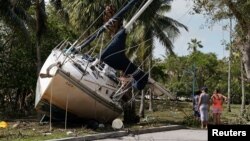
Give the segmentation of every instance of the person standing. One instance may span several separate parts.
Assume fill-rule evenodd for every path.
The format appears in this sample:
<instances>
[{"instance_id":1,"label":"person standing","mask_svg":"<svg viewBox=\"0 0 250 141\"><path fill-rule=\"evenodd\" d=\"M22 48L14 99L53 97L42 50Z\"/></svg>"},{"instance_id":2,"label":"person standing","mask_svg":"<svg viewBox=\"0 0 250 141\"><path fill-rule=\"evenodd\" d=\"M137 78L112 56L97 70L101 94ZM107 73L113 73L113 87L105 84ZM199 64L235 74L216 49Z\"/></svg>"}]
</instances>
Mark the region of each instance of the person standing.
<instances>
[{"instance_id":1,"label":"person standing","mask_svg":"<svg viewBox=\"0 0 250 141\"><path fill-rule=\"evenodd\" d=\"M208 94L207 95L208 89L207 87L204 87L201 89L202 93L200 95L198 105L200 112L201 128L207 128L208 123L208 119L209 115L208 117L210 102L210 98Z\"/></svg>"},{"instance_id":2,"label":"person standing","mask_svg":"<svg viewBox=\"0 0 250 141\"><path fill-rule=\"evenodd\" d=\"M214 90L212 97L211 95L212 104L213 120L215 125L221 124L221 120L220 120L223 109L223 102L227 100L227 97L221 94L219 90L220 89L215 89L215 92Z\"/></svg>"},{"instance_id":3,"label":"person standing","mask_svg":"<svg viewBox=\"0 0 250 141\"><path fill-rule=\"evenodd\" d=\"M193 104L194 118L197 120L201 119L200 118L200 114L198 105L199 99L201 92L199 89L198 91L196 91L194 96L193 99Z\"/></svg>"}]
</instances>

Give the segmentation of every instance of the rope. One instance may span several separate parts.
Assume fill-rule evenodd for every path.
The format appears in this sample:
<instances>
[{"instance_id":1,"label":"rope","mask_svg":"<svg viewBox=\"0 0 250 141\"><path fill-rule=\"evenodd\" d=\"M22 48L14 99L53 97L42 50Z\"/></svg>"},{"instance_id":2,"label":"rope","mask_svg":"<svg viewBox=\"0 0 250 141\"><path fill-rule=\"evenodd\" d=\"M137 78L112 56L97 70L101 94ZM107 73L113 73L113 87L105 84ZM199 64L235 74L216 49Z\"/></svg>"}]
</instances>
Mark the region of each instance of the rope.
<instances>
[{"instance_id":1,"label":"rope","mask_svg":"<svg viewBox=\"0 0 250 141\"><path fill-rule=\"evenodd\" d=\"M51 83L51 88L50 101L50 123L48 124L50 124L49 128L50 126L49 131L52 131L52 94L53 90L52 92L53 88L52 90L53 83L53 79Z\"/></svg>"},{"instance_id":2,"label":"rope","mask_svg":"<svg viewBox=\"0 0 250 141\"><path fill-rule=\"evenodd\" d=\"M78 42L78 40L80 40L83 36L84 35L85 35L88 30L92 27L103 14L105 10L102 11L102 12L93 23L89 26L88 27L83 34L81 34L79 38L78 38L76 42ZM96 29L95 33L97 31ZM92 35L93 35L93 34L92 33Z\"/></svg>"},{"instance_id":3,"label":"rope","mask_svg":"<svg viewBox=\"0 0 250 141\"><path fill-rule=\"evenodd\" d=\"M100 37L99 36L96 44L97 45L95 45L93 50L90 55L91 56L92 56L98 45L100 41Z\"/></svg>"},{"instance_id":4,"label":"rope","mask_svg":"<svg viewBox=\"0 0 250 141\"><path fill-rule=\"evenodd\" d=\"M68 106L68 98L69 94L67 94L66 103L65 117L65 130L67 130L67 120Z\"/></svg>"},{"instance_id":5,"label":"rope","mask_svg":"<svg viewBox=\"0 0 250 141\"><path fill-rule=\"evenodd\" d=\"M145 73L138 81L140 81L148 72L149 74L149 70L150 71L154 68L156 64L154 64L154 66L153 64L151 68L148 68L150 69L146 72ZM133 88L132 84L131 86L125 89L124 91L128 91L130 88ZM127 85L131 83L132 79L128 81L127 84ZM124 104L129 104L127 103L129 102L125 103L121 106L124 106ZM122 88L119 88L119 92L120 90ZM123 92L119 93L118 94L122 94L122 93ZM121 97L126 93L124 92L123 95ZM148 58L150 55L147 56L147 57ZM144 62L146 60L145 58ZM118 100L119 100L119 99L118 98ZM116 95L117 95L117 94L116 94Z\"/></svg>"},{"instance_id":6,"label":"rope","mask_svg":"<svg viewBox=\"0 0 250 141\"><path fill-rule=\"evenodd\" d=\"M114 94L113 99L114 101L119 101L123 96L129 90L129 88L126 89L125 90L122 90L122 89L124 86L122 85L118 90L117 92L119 92L119 93L116 93ZM119 92L120 90L121 92ZM122 90L122 91L121 90ZM119 97L118 96L119 96ZM117 98L118 97L118 98Z\"/></svg>"},{"instance_id":7,"label":"rope","mask_svg":"<svg viewBox=\"0 0 250 141\"><path fill-rule=\"evenodd\" d=\"M116 97L121 94L124 94L122 95L117 99L119 100L125 93L126 92L133 86L131 86L121 92L119 91L121 91L123 87L124 87L126 86L122 85L121 86L114 95L114 97ZM146 60L146 59L150 57L150 55L148 55L144 61L138 66L138 69L141 65L142 67L142 65ZM132 62L127 66L127 67L124 74L125 74L127 70ZM130 81L126 83L127 86L130 82L131 84L132 79L130 80L128 80ZM139 47L136 49L136 53L138 51ZM150 45L146 47L146 49L150 47ZM142 76L144 77L147 73L146 73ZM139 82L142 78L142 77L138 80ZM133 47L135 47L139 46L137 45L135 46ZM109 57L111 56L108 56L105 58ZM127 49L122 50L124 51ZM111 54L113 55L116 53ZM118 93L119 92L121 93Z\"/></svg>"},{"instance_id":8,"label":"rope","mask_svg":"<svg viewBox=\"0 0 250 141\"><path fill-rule=\"evenodd\" d=\"M101 54L103 47L104 42L103 44L104 38L104 34L102 34L101 47L99 53L99 60L101 60Z\"/></svg>"},{"instance_id":9,"label":"rope","mask_svg":"<svg viewBox=\"0 0 250 141\"><path fill-rule=\"evenodd\" d=\"M137 47L141 44L145 43L153 39L154 38L151 38L147 39L147 40L140 43L134 46L130 47L124 49L111 54L109 56L105 57L105 59L114 55L120 53L129 49ZM105 45L107 46L107 44L108 44L112 41L108 41L110 42Z\"/></svg>"},{"instance_id":10,"label":"rope","mask_svg":"<svg viewBox=\"0 0 250 141\"><path fill-rule=\"evenodd\" d=\"M131 60L131 63L130 62L126 69L124 73L124 76L126 74L127 70L129 67L132 62ZM134 53L138 53L137 52L139 48L138 46L136 50Z\"/></svg>"}]
</instances>

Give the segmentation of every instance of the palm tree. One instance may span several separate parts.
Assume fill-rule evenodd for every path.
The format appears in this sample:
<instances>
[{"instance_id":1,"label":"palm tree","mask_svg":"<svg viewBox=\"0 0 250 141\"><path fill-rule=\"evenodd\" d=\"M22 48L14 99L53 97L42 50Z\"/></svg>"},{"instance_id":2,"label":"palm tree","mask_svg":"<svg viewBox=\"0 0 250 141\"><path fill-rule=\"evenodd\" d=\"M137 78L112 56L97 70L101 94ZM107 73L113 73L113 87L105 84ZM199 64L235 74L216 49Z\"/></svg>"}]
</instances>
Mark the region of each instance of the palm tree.
<instances>
[{"instance_id":1,"label":"palm tree","mask_svg":"<svg viewBox=\"0 0 250 141\"><path fill-rule=\"evenodd\" d=\"M152 61L154 45L153 38L158 38L160 42L161 43L166 47L166 51L171 54L174 54L172 40L178 36L180 32L179 27L183 28L187 30L188 30L186 26L171 18L166 16L165 13L169 12L171 8L171 7L170 3L163 0L155 0L147 10L143 14L138 22L139 24L138 28L139 29L134 32L137 36L138 41L136 42L142 42L147 40L148 41L142 44L141 44L139 52L138 57L140 61L138 62L141 62L147 58L149 58L147 64L142 65L143 70L148 70L150 65ZM144 117L144 92L142 92L141 103L141 107L139 112L141 117ZM152 109L152 106L148 108ZM140 30L140 32L137 31ZM152 105L152 103L149 104Z\"/></svg>"},{"instance_id":2,"label":"palm tree","mask_svg":"<svg viewBox=\"0 0 250 141\"><path fill-rule=\"evenodd\" d=\"M203 48L203 44L202 46L201 41L199 41L195 38L190 40L192 41L188 43L188 50L190 50L194 53L197 52L198 48Z\"/></svg>"}]
</instances>

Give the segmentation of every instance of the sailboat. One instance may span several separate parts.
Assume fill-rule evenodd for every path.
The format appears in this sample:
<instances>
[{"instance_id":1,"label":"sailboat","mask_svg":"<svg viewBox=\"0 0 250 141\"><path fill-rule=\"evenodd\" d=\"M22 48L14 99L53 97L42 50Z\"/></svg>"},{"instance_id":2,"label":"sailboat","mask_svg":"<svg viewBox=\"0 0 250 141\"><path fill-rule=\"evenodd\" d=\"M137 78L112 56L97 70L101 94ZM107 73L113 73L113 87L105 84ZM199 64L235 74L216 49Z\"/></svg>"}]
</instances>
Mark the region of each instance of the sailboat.
<instances>
[{"instance_id":1,"label":"sailboat","mask_svg":"<svg viewBox=\"0 0 250 141\"><path fill-rule=\"evenodd\" d=\"M102 52L98 57L93 57L86 53L81 53L80 50L88 45L105 31L114 21L123 16L125 12L133 6L139 0L132 0L106 23L101 27L96 32L79 44L76 43L70 44L66 41L64 41L54 48L46 60L42 67L37 81L36 90L35 106L36 110L56 120L62 120L66 118L71 120L82 119L93 120L104 123L109 122L118 117L123 112L122 105L125 102L123 98L125 92L123 88L124 86L120 79L117 76L117 71L122 71L124 76L130 76L130 80L133 87L139 90L142 90L150 80L151 84L156 82L148 78L148 73L143 72L142 70L128 59L125 54L125 43L127 31L128 29L150 4L154 0L148 0L142 7L122 29L115 35L110 43Z\"/></svg>"}]
</instances>

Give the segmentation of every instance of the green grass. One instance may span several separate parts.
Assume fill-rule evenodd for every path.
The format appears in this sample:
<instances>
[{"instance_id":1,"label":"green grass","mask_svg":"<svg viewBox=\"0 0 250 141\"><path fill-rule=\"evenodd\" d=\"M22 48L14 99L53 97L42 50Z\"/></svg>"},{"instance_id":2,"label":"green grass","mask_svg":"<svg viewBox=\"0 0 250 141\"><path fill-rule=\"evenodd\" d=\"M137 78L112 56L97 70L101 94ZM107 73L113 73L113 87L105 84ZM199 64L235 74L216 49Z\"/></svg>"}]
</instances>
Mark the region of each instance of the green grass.
<instances>
[{"instance_id":1,"label":"green grass","mask_svg":"<svg viewBox=\"0 0 250 141\"><path fill-rule=\"evenodd\" d=\"M54 124L51 126L53 127L52 131L49 131L49 125L39 125L39 122L25 121L27 122L21 122L17 128L11 128L15 122L8 122L9 125L7 129L0 128L0 140L23 141L38 141L43 140L60 138L67 137L81 136L89 134L93 134L113 131L110 125L105 125L105 128L100 128L96 130L87 129L86 127L81 125L73 126L68 126L67 130L64 129L64 123ZM154 100L154 112L149 112L147 109L147 100L146 103L145 118L141 118L140 123L131 125L125 125L124 128L131 130L136 130L144 128L156 127L161 126L172 124L184 125L192 127L199 127L199 122L193 119L192 103L188 102L177 102L162 100ZM227 112L227 109L225 108L222 115L222 122L228 124L245 124L239 116L240 109L240 105L232 105L231 108L232 112ZM67 134L68 131L74 132L68 136ZM137 107L139 107L139 103L138 101ZM226 105L223 106L226 107Z\"/></svg>"},{"instance_id":2,"label":"green grass","mask_svg":"<svg viewBox=\"0 0 250 141\"><path fill-rule=\"evenodd\" d=\"M14 123L9 123L9 127L5 129L0 129L0 140L11 140L15 141L23 140L27 141L42 140L57 138L68 137L66 134L67 131L71 131L75 132L70 136L75 136L78 134L82 134L80 135L95 133L91 130L87 130L86 128L82 128L78 127L77 128L64 130L63 128L59 127L54 127L52 131L50 133L49 128L49 126L47 125L39 125L38 123L34 122L30 122L28 123L20 123L19 127L15 128L12 128L12 127Z\"/></svg>"},{"instance_id":3,"label":"green grass","mask_svg":"<svg viewBox=\"0 0 250 141\"><path fill-rule=\"evenodd\" d=\"M224 106L225 108L223 112L221 117L222 121L226 124L248 124L249 122L246 118L242 118L240 115L240 113L241 105L232 104L231 107L231 112L228 112L227 107L226 109L226 105ZM250 111L247 111L246 115L249 116L250 112L249 114ZM249 109L247 106L246 108L249 110Z\"/></svg>"}]
</instances>

